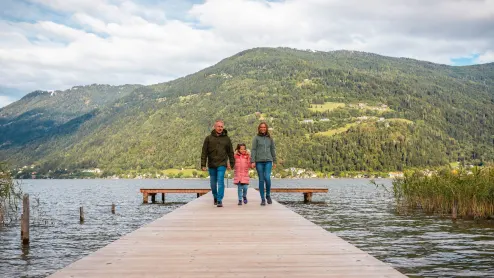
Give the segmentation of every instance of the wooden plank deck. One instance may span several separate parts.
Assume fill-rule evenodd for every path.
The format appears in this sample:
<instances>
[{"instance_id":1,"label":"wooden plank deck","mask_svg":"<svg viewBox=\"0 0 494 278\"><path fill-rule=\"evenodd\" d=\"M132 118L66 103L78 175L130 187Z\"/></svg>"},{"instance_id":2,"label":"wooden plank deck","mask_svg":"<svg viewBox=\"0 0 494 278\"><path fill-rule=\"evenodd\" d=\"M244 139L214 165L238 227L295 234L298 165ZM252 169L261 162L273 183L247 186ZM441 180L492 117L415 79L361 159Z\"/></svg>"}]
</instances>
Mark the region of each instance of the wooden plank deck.
<instances>
[{"instance_id":1,"label":"wooden plank deck","mask_svg":"<svg viewBox=\"0 0 494 278\"><path fill-rule=\"evenodd\" d=\"M53 274L51 278L66 277L406 277L391 267L309 221L275 201L272 205L260 206L260 198L258 192L251 189L248 194L249 201L247 205L237 206L237 189L226 189L223 209L213 206L211 192L171 212Z\"/></svg>"}]
</instances>

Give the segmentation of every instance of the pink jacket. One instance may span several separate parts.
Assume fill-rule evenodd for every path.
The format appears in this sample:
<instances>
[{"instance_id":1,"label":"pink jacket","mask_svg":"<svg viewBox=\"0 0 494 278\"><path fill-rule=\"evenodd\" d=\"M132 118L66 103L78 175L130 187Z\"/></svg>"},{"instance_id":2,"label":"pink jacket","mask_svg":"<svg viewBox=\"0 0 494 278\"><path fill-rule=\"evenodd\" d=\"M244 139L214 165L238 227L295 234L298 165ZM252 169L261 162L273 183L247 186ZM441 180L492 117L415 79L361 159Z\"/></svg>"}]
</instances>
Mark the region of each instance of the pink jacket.
<instances>
[{"instance_id":1,"label":"pink jacket","mask_svg":"<svg viewBox=\"0 0 494 278\"><path fill-rule=\"evenodd\" d=\"M247 153L243 155L238 152L236 152L234 156L235 157L234 174L234 184L243 183L248 184L249 182L249 177L250 159L250 155L251 154Z\"/></svg>"}]
</instances>

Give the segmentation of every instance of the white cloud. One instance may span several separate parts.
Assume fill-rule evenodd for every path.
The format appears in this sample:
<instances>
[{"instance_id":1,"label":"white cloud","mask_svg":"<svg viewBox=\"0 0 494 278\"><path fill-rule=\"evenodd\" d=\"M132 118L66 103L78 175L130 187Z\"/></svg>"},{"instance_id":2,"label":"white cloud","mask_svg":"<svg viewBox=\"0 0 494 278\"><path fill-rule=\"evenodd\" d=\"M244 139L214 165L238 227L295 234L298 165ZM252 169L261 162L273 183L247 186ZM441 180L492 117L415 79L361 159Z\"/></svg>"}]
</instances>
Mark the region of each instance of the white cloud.
<instances>
[{"instance_id":1,"label":"white cloud","mask_svg":"<svg viewBox=\"0 0 494 278\"><path fill-rule=\"evenodd\" d=\"M15 101L15 98L0 95L0 108L4 107Z\"/></svg>"},{"instance_id":2,"label":"white cloud","mask_svg":"<svg viewBox=\"0 0 494 278\"><path fill-rule=\"evenodd\" d=\"M478 57L477 60L478 63L489 63L494 62L494 50L492 51L488 51Z\"/></svg>"},{"instance_id":3,"label":"white cloud","mask_svg":"<svg viewBox=\"0 0 494 278\"><path fill-rule=\"evenodd\" d=\"M478 53L480 63L494 61L494 1L428 0L403 1L389 0L361 1L353 0L289 0L282 2L266 2L262 0L209 0L202 4L186 5L181 1L170 0L159 4L145 5L145 0L31 0L34 11L24 13L36 15L36 21L3 18L0 23L0 85L26 90L43 89L64 89L75 85L97 83L119 84L132 83L148 84L162 82L194 72L245 49L262 46L285 46L306 49L328 50L343 49L361 50L392 56L408 57L450 64L452 58L463 57ZM179 21L177 7L187 7ZM14 1L6 1L12 5L8 10L15 15ZM54 12L46 15L38 14L44 9ZM54 13L63 15L52 19Z\"/></svg>"}]
</instances>

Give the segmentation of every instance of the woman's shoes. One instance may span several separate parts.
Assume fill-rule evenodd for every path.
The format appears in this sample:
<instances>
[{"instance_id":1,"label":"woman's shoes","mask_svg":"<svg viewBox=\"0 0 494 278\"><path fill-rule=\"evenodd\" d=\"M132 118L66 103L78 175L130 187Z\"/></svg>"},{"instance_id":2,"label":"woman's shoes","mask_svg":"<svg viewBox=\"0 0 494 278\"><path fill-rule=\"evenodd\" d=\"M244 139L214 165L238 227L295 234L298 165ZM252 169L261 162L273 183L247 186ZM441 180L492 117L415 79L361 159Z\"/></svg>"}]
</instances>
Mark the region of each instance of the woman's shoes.
<instances>
[{"instance_id":1,"label":"woman's shoes","mask_svg":"<svg viewBox=\"0 0 494 278\"><path fill-rule=\"evenodd\" d=\"M242 205L242 200L239 200L238 203L239 206Z\"/></svg>"},{"instance_id":2,"label":"woman's shoes","mask_svg":"<svg viewBox=\"0 0 494 278\"><path fill-rule=\"evenodd\" d=\"M266 204L265 198L264 200L263 198L260 205L263 206L267 205Z\"/></svg>"},{"instance_id":3,"label":"woman's shoes","mask_svg":"<svg viewBox=\"0 0 494 278\"><path fill-rule=\"evenodd\" d=\"M248 202L247 198L245 197L243 197L243 200L244 204L247 204Z\"/></svg>"}]
</instances>

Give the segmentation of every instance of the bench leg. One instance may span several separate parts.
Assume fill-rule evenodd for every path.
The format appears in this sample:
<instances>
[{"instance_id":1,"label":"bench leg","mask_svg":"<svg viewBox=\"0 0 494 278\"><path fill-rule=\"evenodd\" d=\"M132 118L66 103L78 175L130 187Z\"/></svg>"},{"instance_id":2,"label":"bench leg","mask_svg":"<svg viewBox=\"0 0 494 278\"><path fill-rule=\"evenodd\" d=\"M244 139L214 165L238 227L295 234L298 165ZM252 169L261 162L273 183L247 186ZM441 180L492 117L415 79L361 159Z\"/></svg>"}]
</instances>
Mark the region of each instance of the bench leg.
<instances>
[{"instance_id":1,"label":"bench leg","mask_svg":"<svg viewBox=\"0 0 494 278\"><path fill-rule=\"evenodd\" d=\"M164 205L165 201L165 193L162 193L162 202Z\"/></svg>"},{"instance_id":2,"label":"bench leg","mask_svg":"<svg viewBox=\"0 0 494 278\"><path fill-rule=\"evenodd\" d=\"M143 193L143 203L148 203L148 193Z\"/></svg>"},{"instance_id":3,"label":"bench leg","mask_svg":"<svg viewBox=\"0 0 494 278\"><path fill-rule=\"evenodd\" d=\"M312 202L312 194L314 193L310 192L306 192L308 193L304 193L304 203L308 203Z\"/></svg>"}]
</instances>

